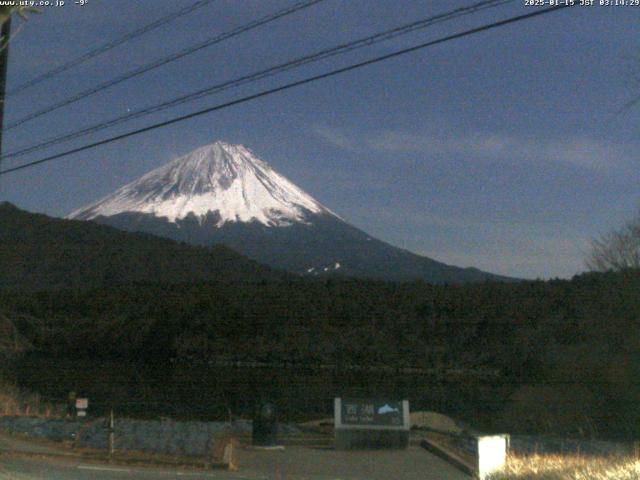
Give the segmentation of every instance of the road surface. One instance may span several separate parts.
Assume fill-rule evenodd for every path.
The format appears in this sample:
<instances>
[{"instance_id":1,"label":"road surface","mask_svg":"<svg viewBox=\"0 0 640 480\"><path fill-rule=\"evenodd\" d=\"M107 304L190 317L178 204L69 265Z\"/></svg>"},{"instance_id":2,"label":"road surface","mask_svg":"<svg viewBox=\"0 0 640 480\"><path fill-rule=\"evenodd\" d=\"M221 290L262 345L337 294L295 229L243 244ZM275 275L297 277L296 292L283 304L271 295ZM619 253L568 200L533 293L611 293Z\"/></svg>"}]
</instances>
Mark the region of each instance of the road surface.
<instances>
[{"instance_id":1,"label":"road surface","mask_svg":"<svg viewBox=\"0 0 640 480\"><path fill-rule=\"evenodd\" d=\"M127 480L131 479L152 480L174 479L193 480L250 480L246 477L232 472L221 471L217 472L208 472L189 470L147 468L91 463L73 459L30 458L17 456L3 455L0 459L0 480ZM256 479L260 477L251 477L251 480Z\"/></svg>"},{"instance_id":2,"label":"road surface","mask_svg":"<svg viewBox=\"0 0 640 480\"><path fill-rule=\"evenodd\" d=\"M188 468L134 466L100 463L86 459L68 450L51 445L34 444L28 441L0 434L0 480L68 480L181 479L248 480L438 480L466 480L470 478L443 460L418 447L412 447L404 451L385 450L369 451L338 451L328 448L314 448L302 446L289 446L280 450L259 450L241 446L237 451L239 471L212 470L208 471Z\"/></svg>"}]
</instances>

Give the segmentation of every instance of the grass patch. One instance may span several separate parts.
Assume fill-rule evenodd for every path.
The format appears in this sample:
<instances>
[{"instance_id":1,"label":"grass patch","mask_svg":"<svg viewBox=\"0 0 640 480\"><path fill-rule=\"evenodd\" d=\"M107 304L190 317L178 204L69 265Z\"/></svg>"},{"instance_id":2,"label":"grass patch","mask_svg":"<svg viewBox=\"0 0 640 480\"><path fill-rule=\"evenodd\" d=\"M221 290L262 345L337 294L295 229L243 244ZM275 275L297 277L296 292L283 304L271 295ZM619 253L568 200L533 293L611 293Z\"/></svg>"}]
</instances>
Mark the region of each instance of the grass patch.
<instances>
[{"instance_id":1,"label":"grass patch","mask_svg":"<svg viewBox=\"0 0 640 480\"><path fill-rule=\"evenodd\" d=\"M561 455L534 455L532 456L510 456L504 471L490 476L491 480L640 480L640 460L636 459L619 457L597 457Z\"/></svg>"},{"instance_id":2,"label":"grass patch","mask_svg":"<svg viewBox=\"0 0 640 480\"><path fill-rule=\"evenodd\" d=\"M23 391L11 384L0 379L0 416L29 416L50 418L59 418L64 416L66 412L65 406L54 402L43 401L40 395Z\"/></svg>"},{"instance_id":3,"label":"grass patch","mask_svg":"<svg viewBox=\"0 0 640 480\"><path fill-rule=\"evenodd\" d=\"M0 416L25 416L48 417L62 417L66 412L66 406L50 402L43 401L40 395L22 390L17 387L9 380L13 362L30 349L31 345L20 333L16 325L16 320L28 323L34 321L23 316L19 318L0 312Z\"/></svg>"}]
</instances>

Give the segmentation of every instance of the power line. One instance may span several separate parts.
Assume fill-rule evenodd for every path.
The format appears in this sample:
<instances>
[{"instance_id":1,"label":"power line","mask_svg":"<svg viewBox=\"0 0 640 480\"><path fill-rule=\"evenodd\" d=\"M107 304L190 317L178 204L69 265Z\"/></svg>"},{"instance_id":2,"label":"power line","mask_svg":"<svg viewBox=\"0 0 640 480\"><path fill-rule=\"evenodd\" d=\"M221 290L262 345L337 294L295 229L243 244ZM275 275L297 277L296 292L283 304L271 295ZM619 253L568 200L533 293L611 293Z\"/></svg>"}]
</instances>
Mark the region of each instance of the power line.
<instances>
[{"instance_id":1,"label":"power line","mask_svg":"<svg viewBox=\"0 0 640 480\"><path fill-rule=\"evenodd\" d=\"M128 33L116 40L109 42L46 72L32 79L21 84L8 92L7 96L12 96L49 79L85 62L158 28L209 4L217 0L199 0L191 5L175 11L144 26Z\"/></svg>"},{"instance_id":2,"label":"power line","mask_svg":"<svg viewBox=\"0 0 640 480\"><path fill-rule=\"evenodd\" d=\"M0 160L19 157L61 143L95 133L104 129L155 113L232 88L254 82L305 65L395 38L432 25L515 1L513 0L485 0L475 4L423 19L346 43L312 53L260 71L231 80L149 107L144 108L76 131L46 140L37 144L25 147L2 156Z\"/></svg>"},{"instance_id":3,"label":"power line","mask_svg":"<svg viewBox=\"0 0 640 480\"><path fill-rule=\"evenodd\" d=\"M569 4L558 6L550 7L485 25L447 36L411 47L403 49L321 74L266 90L231 101L158 123L76 148L21 165L0 171L0 176L62 158L67 156L121 140L210 113L247 102L283 91L348 72L439 44L518 22L573 6Z\"/></svg>"},{"instance_id":4,"label":"power line","mask_svg":"<svg viewBox=\"0 0 640 480\"><path fill-rule=\"evenodd\" d=\"M261 26L307 8L326 0L305 0L229 31L216 36L193 46L184 49L174 54L164 57L112 79L90 88L71 97L32 113L8 125L4 130L10 130L41 116L52 112L126 81L185 57L203 49Z\"/></svg>"}]
</instances>

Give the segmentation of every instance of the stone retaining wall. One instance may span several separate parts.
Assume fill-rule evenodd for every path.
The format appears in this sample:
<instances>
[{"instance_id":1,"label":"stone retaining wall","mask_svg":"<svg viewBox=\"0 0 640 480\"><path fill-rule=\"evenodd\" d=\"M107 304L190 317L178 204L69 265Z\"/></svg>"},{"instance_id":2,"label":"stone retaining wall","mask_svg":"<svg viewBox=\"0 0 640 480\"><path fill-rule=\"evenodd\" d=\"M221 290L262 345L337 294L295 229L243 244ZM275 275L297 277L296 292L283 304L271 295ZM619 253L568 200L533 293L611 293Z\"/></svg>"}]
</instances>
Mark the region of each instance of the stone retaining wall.
<instances>
[{"instance_id":1,"label":"stone retaining wall","mask_svg":"<svg viewBox=\"0 0 640 480\"><path fill-rule=\"evenodd\" d=\"M151 420L115 419L115 449L121 451L139 451L162 454L194 456L204 456L207 452L209 440L220 434L251 435L252 425L251 421L241 420L230 423L218 422L177 422L169 420L158 421ZM80 420L72 419L47 419L23 417L0 417L0 429L9 433L17 433L31 437L59 441L72 441L76 447L104 450L108 448L108 420L103 418ZM279 424L279 435L293 435L301 432L295 425Z\"/></svg>"}]
</instances>

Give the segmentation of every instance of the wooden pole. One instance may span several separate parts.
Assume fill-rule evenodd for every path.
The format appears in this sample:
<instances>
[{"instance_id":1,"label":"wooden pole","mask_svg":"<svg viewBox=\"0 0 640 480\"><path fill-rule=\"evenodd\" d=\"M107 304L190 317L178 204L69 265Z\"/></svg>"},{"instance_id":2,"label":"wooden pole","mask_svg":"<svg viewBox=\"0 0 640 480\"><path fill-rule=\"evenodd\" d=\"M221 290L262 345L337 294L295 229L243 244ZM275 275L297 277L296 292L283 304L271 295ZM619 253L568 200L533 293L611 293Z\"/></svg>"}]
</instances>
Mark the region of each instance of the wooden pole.
<instances>
[{"instance_id":1,"label":"wooden pole","mask_svg":"<svg viewBox=\"0 0 640 480\"><path fill-rule=\"evenodd\" d=\"M110 461L115 451L115 428L114 413L112 408L110 412L109 425L109 436L108 441L109 455Z\"/></svg>"},{"instance_id":2,"label":"wooden pole","mask_svg":"<svg viewBox=\"0 0 640 480\"><path fill-rule=\"evenodd\" d=\"M7 75L9 56L9 47L11 31L11 17L10 15L2 25L0 32L0 82L0 156L2 155L3 137L4 112L6 91Z\"/></svg>"}]
</instances>

